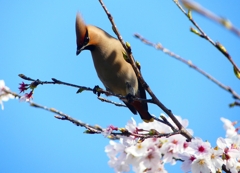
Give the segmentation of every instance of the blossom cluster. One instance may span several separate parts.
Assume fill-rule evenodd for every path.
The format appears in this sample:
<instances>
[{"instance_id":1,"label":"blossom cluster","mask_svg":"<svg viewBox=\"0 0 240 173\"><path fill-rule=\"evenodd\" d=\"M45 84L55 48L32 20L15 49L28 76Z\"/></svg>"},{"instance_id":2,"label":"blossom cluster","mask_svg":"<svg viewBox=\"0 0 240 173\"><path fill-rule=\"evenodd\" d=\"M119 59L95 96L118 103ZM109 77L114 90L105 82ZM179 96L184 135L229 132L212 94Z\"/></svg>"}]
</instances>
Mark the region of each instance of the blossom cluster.
<instances>
[{"instance_id":1,"label":"blossom cluster","mask_svg":"<svg viewBox=\"0 0 240 173\"><path fill-rule=\"evenodd\" d=\"M36 88L38 84L37 81L35 81L30 84L25 84L24 82L20 83L20 88L19 86L20 93L24 92L29 89L31 89L32 90L28 93L26 93L22 96L15 95L15 97L20 98L20 101L31 101L29 100L33 98L33 92L35 88ZM4 80L0 80L0 103L2 110L4 109L3 102L4 101L8 101L9 99L13 99L14 97L14 96L10 91L9 87L6 86Z\"/></svg>"},{"instance_id":2,"label":"blossom cluster","mask_svg":"<svg viewBox=\"0 0 240 173\"><path fill-rule=\"evenodd\" d=\"M234 126L229 120L222 118L221 119L224 123L224 127L226 130L226 138L218 138L216 142L217 145L213 147L210 143L199 138L192 139L191 142L187 142L185 137L179 134L168 137L154 138L146 138L143 140L137 136L142 133L154 129L160 133L170 133L171 129L167 126L159 122L155 121L151 123L141 123L137 125L134 119L130 120L125 127L127 131L132 134L129 136L122 136L118 142L113 141L111 140L109 145L105 147L105 151L110 159L108 163L117 173L124 172L129 172L132 166L133 171L139 173L164 173L168 172L164 168L164 164L168 163L174 165L177 160L182 162L181 168L183 172L202 173L211 173L221 172L223 164L226 170L228 170L233 173L238 173L240 170L240 136L238 135ZM186 128L188 125L188 120L183 120L178 116L176 116L180 123ZM193 134L192 130L186 129L192 134ZM172 121L168 118L169 122Z\"/></svg>"},{"instance_id":3,"label":"blossom cluster","mask_svg":"<svg viewBox=\"0 0 240 173\"><path fill-rule=\"evenodd\" d=\"M30 84L26 84L23 82L18 85L20 85L19 89L21 94L23 91L23 93L30 88L32 90L28 93L24 93L26 94L20 97L20 101L30 101L33 97L33 92L36 87L35 82L33 82Z\"/></svg>"}]
</instances>

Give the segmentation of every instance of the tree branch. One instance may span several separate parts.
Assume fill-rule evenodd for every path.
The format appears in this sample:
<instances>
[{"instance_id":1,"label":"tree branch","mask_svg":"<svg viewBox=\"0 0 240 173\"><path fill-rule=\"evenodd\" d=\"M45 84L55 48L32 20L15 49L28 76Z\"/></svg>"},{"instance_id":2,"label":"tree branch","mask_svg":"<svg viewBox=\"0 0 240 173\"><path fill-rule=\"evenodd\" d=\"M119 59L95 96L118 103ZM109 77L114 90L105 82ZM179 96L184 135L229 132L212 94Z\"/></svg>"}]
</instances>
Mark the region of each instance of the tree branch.
<instances>
[{"instance_id":1,"label":"tree branch","mask_svg":"<svg viewBox=\"0 0 240 173\"><path fill-rule=\"evenodd\" d=\"M186 8L190 9L202 15L207 18L216 22L223 26L227 29L234 33L235 34L239 37L240 37L240 30L238 29L233 25L231 23L228 19L221 17L218 16L212 12L204 8L198 4L192 1L188 0L182 0L182 2Z\"/></svg>"},{"instance_id":2,"label":"tree branch","mask_svg":"<svg viewBox=\"0 0 240 173\"><path fill-rule=\"evenodd\" d=\"M202 38L206 39L208 41L224 55L230 62L233 65L234 71L237 71L238 74L240 74L240 70L238 66L235 63L228 52L227 51L225 47L218 42L214 42L199 26L193 19L190 12L188 13L185 11L179 3L178 0L173 0L174 2L177 6L185 15L191 22L200 32L199 34L196 30L192 29L190 30L193 32L198 35ZM181 0L184 2L188 2L189 8L190 9L191 9L189 4L190 2L191 1ZM236 76L238 76L237 74Z\"/></svg>"},{"instance_id":3,"label":"tree branch","mask_svg":"<svg viewBox=\"0 0 240 173\"><path fill-rule=\"evenodd\" d=\"M230 87L223 84L213 77L201 69L199 68L195 65L189 60L187 60L178 55L174 53L168 49L164 47L159 43L155 44L149 41L140 35L139 34L135 34L133 35L144 43L155 48L155 49L160 50L172 57L180 61L185 64L194 69L207 78L224 90L227 91L232 94L233 98L236 99L240 100L240 96L231 88Z\"/></svg>"}]
</instances>

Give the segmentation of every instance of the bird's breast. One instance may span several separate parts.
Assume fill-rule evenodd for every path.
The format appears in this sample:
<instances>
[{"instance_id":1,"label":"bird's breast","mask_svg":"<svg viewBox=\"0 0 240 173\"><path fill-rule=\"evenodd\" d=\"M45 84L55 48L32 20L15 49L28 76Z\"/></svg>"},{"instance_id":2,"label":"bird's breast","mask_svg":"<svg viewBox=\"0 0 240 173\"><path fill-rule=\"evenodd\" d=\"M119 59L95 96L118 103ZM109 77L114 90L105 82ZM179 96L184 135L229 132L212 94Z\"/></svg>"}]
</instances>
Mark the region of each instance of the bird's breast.
<instances>
[{"instance_id":1,"label":"bird's breast","mask_svg":"<svg viewBox=\"0 0 240 173\"><path fill-rule=\"evenodd\" d=\"M111 53L106 54L102 54L98 52L94 51L92 51L92 55L95 68L99 78L107 89L108 90L116 94L120 94L124 96L128 94L128 90L126 87L126 83L130 84L133 89L134 89L134 93L136 93L138 87L137 78L133 69L131 65L125 61L123 57L122 52L115 51L111 51Z\"/></svg>"}]
</instances>

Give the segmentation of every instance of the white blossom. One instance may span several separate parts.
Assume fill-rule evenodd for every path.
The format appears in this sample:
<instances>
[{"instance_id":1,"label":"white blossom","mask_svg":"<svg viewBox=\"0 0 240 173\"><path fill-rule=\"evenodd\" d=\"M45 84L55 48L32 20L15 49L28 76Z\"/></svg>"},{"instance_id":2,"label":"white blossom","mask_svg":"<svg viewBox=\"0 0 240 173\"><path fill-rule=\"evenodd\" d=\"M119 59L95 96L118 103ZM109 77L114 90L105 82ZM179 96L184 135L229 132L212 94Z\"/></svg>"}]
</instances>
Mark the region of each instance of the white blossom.
<instances>
[{"instance_id":1,"label":"white blossom","mask_svg":"<svg viewBox=\"0 0 240 173\"><path fill-rule=\"evenodd\" d=\"M164 173L168 172L164 169L164 165L168 163L172 164L172 165L176 163L176 159L181 159L183 162L181 168L184 172L201 173L220 172L224 163L227 170L229 170L233 173L238 173L240 170L240 135L237 134L234 126L229 120L222 118L226 132L226 138L219 137L217 140L215 148L208 142L196 137L189 142L186 141L186 138L179 134L168 137L158 137L146 138L143 140L139 136L149 135L148 132L153 129L160 134L161 133L172 133L171 128L157 121L149 123L144 122L137 125L137 124L133 118L127 123L126 128L132 135L128 136L122 136L119 142L110 141L110 144L104 149L109 158L109 166L113 167L116 172L128 172L132 166L133 172L142 173ZM177 118L187 129L188 121L183 119L177 115ZM192 130L187 130L193 134ZM170 119L167 120L172 123Z\"/></svg>"},{"instance_id":2,"label":"white blossom","mask_svg":"<svg viewBox=\"0 0 240 173\"><path fill-rule=\"evenodd\" d=\"M4 80L0 80L0 103L2 110L4 109L3 102L4 101L9 101L7 100L11 99L15 97L11 94L6 93L6 91L9 91L9 89L6 85L5 87L5 83Z\"/></svg>"}]
</instances>

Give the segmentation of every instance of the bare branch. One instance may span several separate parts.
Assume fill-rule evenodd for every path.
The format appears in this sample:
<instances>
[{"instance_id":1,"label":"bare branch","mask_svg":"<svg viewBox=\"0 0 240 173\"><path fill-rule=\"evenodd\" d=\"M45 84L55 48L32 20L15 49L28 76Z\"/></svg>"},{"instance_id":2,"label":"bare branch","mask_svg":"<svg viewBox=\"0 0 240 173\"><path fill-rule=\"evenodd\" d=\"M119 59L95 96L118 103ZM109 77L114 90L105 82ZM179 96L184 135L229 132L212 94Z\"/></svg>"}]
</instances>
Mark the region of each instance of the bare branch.
<instances>
[{"instance_id":1,"label":"bare branch","mask_svg":"<svg viewBox=\"0 0 240 173\"><path fill-rule=\"evenodd\" d=\"M195 33L201 37L202 38L206 39L208 41L224 55L230 62L233 66L234 70L238 72L238 74L240 74L240 70L233 60L230 55L227 51L225 47L218 42L214 42L198 25L193 19L191 15L189 14L191 13L187 13L179 3L178 0L173 0L174 2L178 7L185 15L191 22L200 32L201 33L197 33L193 31L193 29L190 30Z\"/></svg>"},{"instance_id":2,"label":"bare branch","mask_svg":"<svg viewBox=\"0 0 240 173\"><path fill-rule=\"evenodd\" d=\"M189 0L182 0L183 5L187 8L196 12L204 16L209 19L214 21L220 24L226 28L227 29L231 31L235 34L240 37L240 30L238 29L233 25L232 24L229 20L222 17L217 16L217 15L210 11L202 7L201 5Z\"/></svg>"},{"instance_id":3,"label":"bare branch","mask_svg":"<svg viewBox=\"0 0 240 173\"><path fill-rule=\"evenodd\" d=\"M124 107L128 107L126 105L119 103L114 102L102 97L98 97L98 99L104 102L110 103L116 105L114 106Z\"/></svg>"},{"instance_id":4,"label":"bare branch","mask_svg":"<svg viewBox=\"0 0 240 173\"><path fill-rule=\"evenodd\" d=\"M144 43L155 48L155 49L160 50L172 57L178 60L192 68L199 72L199 73L203 75L213 82L221 88L228 92L232 94L233 98L236 99L240 100L240 96L231 88L223 84L213 77L201 69L199 68L195 65L189 60L187 60L178 55L174 53L168 49L162 46L163 45L159 43L155 44L149 41L140 35L138 34L134 34L135 37L139 39Z\"/></svg>"},{"instance_id":5,"label":"bare branch","mask_svg":"<svg viewBox=\"0 0 240 173\"><path fill-rule=\"evenodd\" d=\"M107 96L112 96L117 97L121 100L126 100L128 99L127 96L123 96L118 94L115 94L109 91L105 90L101 88L97 85L93 88L82 86L66 82L58 80L59 79L52 78L53 82L51 81L42 81L38 79L35 80L22 74L21 75L20 77L23 76L25 77L23 79L28 80L33 82L30 84L24 84L26 85L31 86L33 87L31 88L36 88L40 83L41 85L48 84L55 84L64 85L76 88L78 88L77 94L78 93L80 93L84 91L91 91L99 97L101 94L105 94ZM135 101L143 102L154 103L152 99L144 99L136 97L131 97L132 100ZM116 103L106 99L100 98L99 100L116 105L117 106L125 106L118 103ZM33 86L31 85L35 85ZM28 89L27 87L26 89Z\"/></svg>"},{"instance_id":6,"label":"bare branch","mask_svg":"<svg viewBox=\"0 0 240 173\"><path fill-rule=\"evenodd\" d=\"M133 136L138 138L141 140L143 140L149 138L155 138L168 137L172 136L176 134L180 134L181 132L181 130L177 130L170 124L166 118L162 117L163 121L156 118L155 119L165 124L170 126L173 130L173 132L171 133L160 133L153 129L151 130L147 130L139 129L139 132L142 132L140 133L131 133L124 128L116 128L115 131L120 131L118 132L110 131L110 133L107 137L110 139L114 140L118 139L122 136ZM77 126L80 126L85 128L86 129L85 133L90 134L101 134L106 130L97 125L90 125L79 120L77 120L62 112L54 108L50 108L33 102L31 101L27 101L28 104L33 107L42 109L53 113L58 115L53 116L57 119L62 120L66 120L70 122L71 122ZM12 94L15 98L21 98L21 96L15 93L10 91L4 90L4 92L8 94Z\"/></svg>"},{"instance_id":7,"label":"bare branch","mask_svg":"<svg viewBox=\"0 0 240 173\"><path fill-rule=\"evenodd\" d=\"M21 83L20 85L33 86L31 87L23 88L25 89L20 91L23 92L29 88L33 89L32 90L31 92L33 93L33 91L40 83L41 85L48 84L54 84L65 85L67 86L79 88L77 92L78 93L79 93L85 90L88 91L93 91L93 93L97 95L99 100L112 104L116 106L122 107L126 107L125 105L108 100L104 98L100 97L100 95L104 93L105 94L108 96L113 96L117 97L121 100L127 100L129 99L128 96L124 96L115 94L110 92L103 89L98 86L96 86L92 89L93 88L81 86L65 82L59 80L54 78L52 78L53 82L47 81L42 81L38 79L34 81L34 79L33 79L22 74L21 73L20 77L24 76L23 80L24 79L32 81L32 83L30 84ZM132 100L130 101L146 102L155 104L153 100L151 99L144 99L133 96L130 99ZM174 131L178 131L166 120L161 120L158 118L153 116L153 117L155 120L167 125ZM63 119L63 118L56 117L56 118ZM18 96L19 98L22 96ZM64 120L66 119L65 117Z\"/></svg>"}]
</instances>

